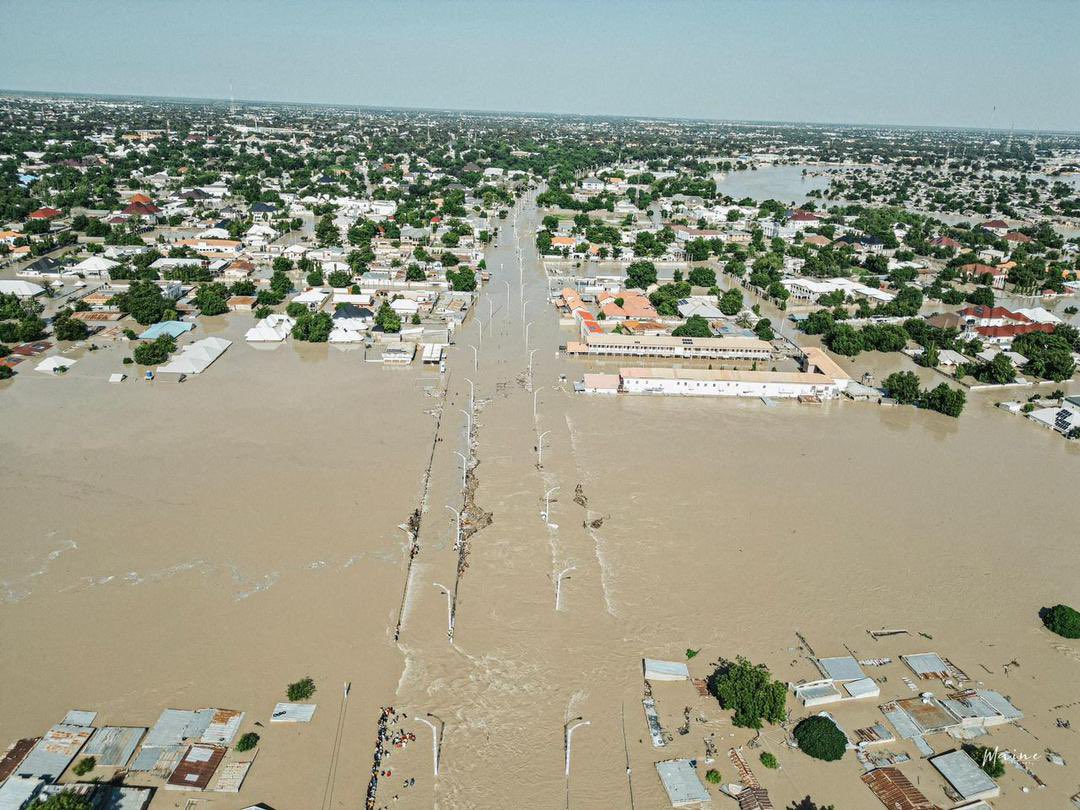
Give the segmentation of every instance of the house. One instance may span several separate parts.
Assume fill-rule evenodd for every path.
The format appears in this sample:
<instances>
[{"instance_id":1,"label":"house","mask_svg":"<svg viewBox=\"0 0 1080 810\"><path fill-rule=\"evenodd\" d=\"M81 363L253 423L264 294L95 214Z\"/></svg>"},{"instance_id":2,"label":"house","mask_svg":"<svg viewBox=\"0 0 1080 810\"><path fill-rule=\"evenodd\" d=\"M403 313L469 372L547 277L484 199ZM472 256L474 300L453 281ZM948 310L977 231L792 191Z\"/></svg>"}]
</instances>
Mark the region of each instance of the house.
<instances>
[{"instance_id":1,"label":"house","mask_svg":"<svg viewBox=\"0 0 1080 810\"><path fill-rule=\"evenodd\" d=\"M87 277L97 277L108 276L109 271L119 266L119 262L100 256L92 256L75 265L72 269L72 271Z\"/></svg>"},{"instance_id":2,"label":"house","mask_svg":"<svg viewBox=\"0 0 1080 810\"><path fill-rule=\"evenodd\" d=\"M61 216L62 212L57 209L49 207L41 207L30 214L28 218L34 220L51 220Z\"/></svg>"},{"instance_id":3,"label":"house","mask_svg":"<svg viewBox=\"0 0 1080 810\"><path fill-rule=\"evenodd\" d=\"M365 307L361 307L348 303L338 304L332 316L334 326L355 331L363 331L371 327L374 319L374 314L372 310Z\"/></svg>"},{"instance_id":4,"label":"house","mask_svg":"<svg viewBox=\"0 0 1080 810\"><path fill-rule=\"evenodd\" d=\"M329 293L319 288L312 288L295 296L292 300L293 303L298 303L304 305L310 312L316 312L320 310L329 297Z\"/></svg>"},{"instance_id":5,"label":"house","mask_svg":"<svg viewBox=\"0 0 1080 810\"><path fill-rule=\"evenodd\" d=\"M1027 244L1034 241L1031 237L1021 232L1015 231L1011 231L1004 234L1004 239L1012 244Z\"/></svg>"},{"instance_id":6,"label":"house","mask_svg":"<svg viewBox=\"0 0 1080 810\"><path fill-rule=\"evenodd\" d=\"M961 275L970 281L982 281L985 276L991 276L990 286L999 289L1004 289L1008 274L1008 269L1001 265L992 265L981 263L967 263L957 268Z\"/></svg>"},{"instance_id":7,"label":"house","mask_svg":"<svg viewBox=\"0 0 1080 810\"><path fill-rule=\"evenodd\" d=\"M581 180L580 187L582 191L588 194L596 194L604 191L605 187L604 181L596 177L588 177Z\"/></svg>"},{"instance_id":8,"label":"house","mask_svg":"<svg viewBox=\"0 0 1080 810\"><path fill-rule=\"evenodd\" d=\"M249 296L233 295L227 301L227 305L230 311L252 311L257 300L255 296Z\"/></svg>"},{"instance_id":9,"label":"house","mask_svg":"<svg viewBox=\"0 0 1080 810\"><path fill-rule=\"evenodd\" d=\"M998 219L999 220L992 220L981 223L978 227L983 229L998 236L1004 236L1009 230L1008 224L1002 220Z\"/></svg>"},{"instance_id":10,"label":"house","mask_svg":"<svg viewBox=\"0 0 1080 810\"><path fill-rule=\"evenodd\" d=\"M14 295L20 299L30 299L35 297L44 293L44 287L24 280L0 280L0 294Z\"/></svg>"},{"instance_id":11,"label":"house","mask_svg":"<svg viewBox=\"0 0 1080 810\"><path fill-rule=\"evenodd\" d=\"M245 340L249 342L282 342L288 336L295 325L295 320L285 314L271 314L248 329L245 335Z\"/></svg>"},{"instance_id":12,"label":"house","mask_svg":"<svg viewBox=\"0 0 1080 810\"><path fill-rule=\"evenodd\" d=\"M941 248L948 250L955 250L957 251L961 249L961 245L958 241L946 236L939 236L930 241L931 246Z\"/></svg>"}]
</instances>

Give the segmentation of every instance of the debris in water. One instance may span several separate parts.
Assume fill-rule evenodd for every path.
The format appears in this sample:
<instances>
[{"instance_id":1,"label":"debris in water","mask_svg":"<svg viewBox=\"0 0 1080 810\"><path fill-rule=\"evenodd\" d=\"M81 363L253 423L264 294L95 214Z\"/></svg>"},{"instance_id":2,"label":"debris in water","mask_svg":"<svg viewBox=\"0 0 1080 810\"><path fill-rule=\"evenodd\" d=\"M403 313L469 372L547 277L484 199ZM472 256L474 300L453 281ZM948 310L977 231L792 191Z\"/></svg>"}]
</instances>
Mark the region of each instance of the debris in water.
<instances>
[{"instance_id":1,"label":"debris in water","mask_svg":"<svg viewBox=\"0 0 1080 810\"><path fill-rule=\"evenodd\" d=\"M578 504L584 508L587 508L588 504L588 500L583 491L583 484L577 483L575 490L575 495L573 500Z\"/></svg>"}]
</instances>

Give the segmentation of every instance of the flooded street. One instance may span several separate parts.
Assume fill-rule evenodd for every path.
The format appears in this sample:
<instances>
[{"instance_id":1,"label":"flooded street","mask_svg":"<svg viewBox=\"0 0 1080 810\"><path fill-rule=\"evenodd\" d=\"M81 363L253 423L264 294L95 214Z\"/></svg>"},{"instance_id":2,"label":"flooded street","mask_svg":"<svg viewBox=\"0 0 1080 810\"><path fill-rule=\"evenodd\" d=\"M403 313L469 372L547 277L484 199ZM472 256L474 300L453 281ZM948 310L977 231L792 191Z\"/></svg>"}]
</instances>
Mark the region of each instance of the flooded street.
<instances>
[{"instance_id":1,"label":"flooded street","mask_svg":"<svg viewBox=\"0 0 1080 810\"><path fill-rule=\"evenodd\" d=\"M310 673L320 687L312 726L266 727L244 799L213 795L211 807L234 810L259 799L276 808L358 807L367 788L380 707L392 705L417 739L384 761L375 806L396 808L669 807L652 764L659 759L702 755L702 738L712 734L723 780L736 777L726 750L752 739L688 684L660 684L656 692L665 728L674 729L692 707L691 733L655 750L642 714L642 657L684 661L687 648L702 651L689 668L703 678L717 657L749 656L786 681L813 677L796 632L821 655L890 656L933 649L1011 698L1027 715L1022 727L995 732L993 742L1080 761L1077 732L1055 727L1056 717L1080 726L1080 655L1052 639L1036 618L1041 606L1077 600L1080 564L1071 527L1079 449L974 395L960 420L914 410L838 401L819 406L735 400L574 396L570 383L598 364L557 356L570 331L559 326L532 241L539 215L528 200L508 218L486 260L493 276L449 352L447 373L366 365L360 352L292 343L260 351L241 341L249 316L210 319L202 330L238 341L207 373L184 384L104 383L119 349L88 355L62 379L28 373L2 391L11 426L0 442L8 501L1 558L0 622L11 654L3 656L0 734L9 739L37 732L73 708L97 709L109 723L151 723L164 707L239 707L264 724L287 683ZM808 795L841 808L873 806L853 758L824 765L783 747L782 730L769 726L759 742L782 760L779 772L751 765L779 808ZM1009 768L997 807L1060 807L1077 787L1074 770L1036 768L1049 786L1035 798L1020 794L1027 777ZM456 512L465 506L460 453L470 460L471 516L490 513L490 526L465 521L466 551L460 579ZM853 728L881 717L873 700L835 710L843 726ZM430 729L412 719L428 715L442 734L440 773L434 780ZM419 550L410 567L405 521L420 505ZM877 354L843 363L854 375L887 373ZM867 630L906 627L911 636L874 642ZM567 779L564 725L588 720L574 732ZM176 807L174 795L161 792L153 807ZM934 801L945 801L931 777L923 785Z\"/></svg>"}]
</instances>

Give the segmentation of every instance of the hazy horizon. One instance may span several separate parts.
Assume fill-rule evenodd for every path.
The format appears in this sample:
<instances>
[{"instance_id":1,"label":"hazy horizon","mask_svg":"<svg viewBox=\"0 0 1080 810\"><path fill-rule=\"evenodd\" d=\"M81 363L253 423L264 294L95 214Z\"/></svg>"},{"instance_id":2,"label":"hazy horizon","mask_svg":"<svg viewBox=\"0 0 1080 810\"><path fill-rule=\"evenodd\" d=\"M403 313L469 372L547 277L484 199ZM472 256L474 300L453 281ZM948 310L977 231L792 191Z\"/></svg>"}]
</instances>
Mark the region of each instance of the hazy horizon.
<instances>
[{"instance_id":1,"label":"hazy horizon","mask_svg":"<svg viewBox=\"0 0 1080 810\"><path fill-rule=\"evenodd\" d=\"M739 122L1080 132L1080 90L1071 79L1077 67L1070 36L1080 28L1080 4L1051 0L1033 5L1007 0L984 5L966 1L880 4L867 0L806 4L794 0L705 2L677 0L659 6L631 0L617 4L475 0L336 3L314 0L301 9L281 0L167 3L107 0L91 5L61 0L8 8L9 30L46 32L49 47L41 47L40 37L13 38L0 56L0 70L12 92L258 102L356 107Z\"/></svg>"}]
</instances>

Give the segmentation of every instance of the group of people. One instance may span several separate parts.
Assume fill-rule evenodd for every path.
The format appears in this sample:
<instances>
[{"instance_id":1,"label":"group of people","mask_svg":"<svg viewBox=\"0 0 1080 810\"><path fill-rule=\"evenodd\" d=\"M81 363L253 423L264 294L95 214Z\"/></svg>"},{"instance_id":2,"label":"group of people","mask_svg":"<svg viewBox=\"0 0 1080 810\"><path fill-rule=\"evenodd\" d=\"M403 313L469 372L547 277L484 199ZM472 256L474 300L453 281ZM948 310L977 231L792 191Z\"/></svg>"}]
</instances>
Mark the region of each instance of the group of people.
<instances>
[{"instance_id":1,"label":"group of people","mask_svg":"<svg viewBox=\"0 0 1080 810\"><path fill-rule=\"evenodd\" d=\"M376 810L376 797L379 779L392 777L392 769L382 767L384 758L389 757L388 743L398 749L404 748L408 743L416 740L415 734L401 729L391 732L390 727L396 725L402 720L407 718L407 714L399 714L391 707L382 707L378 725L377 741L371 775L367 792L366 805L367 810ZM404 788L415 786L415 778L404 779ZM394 795L393 800L397 800L399 795Z\"/></svg>"}]
</instances>

